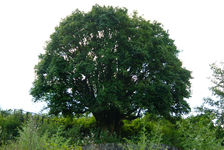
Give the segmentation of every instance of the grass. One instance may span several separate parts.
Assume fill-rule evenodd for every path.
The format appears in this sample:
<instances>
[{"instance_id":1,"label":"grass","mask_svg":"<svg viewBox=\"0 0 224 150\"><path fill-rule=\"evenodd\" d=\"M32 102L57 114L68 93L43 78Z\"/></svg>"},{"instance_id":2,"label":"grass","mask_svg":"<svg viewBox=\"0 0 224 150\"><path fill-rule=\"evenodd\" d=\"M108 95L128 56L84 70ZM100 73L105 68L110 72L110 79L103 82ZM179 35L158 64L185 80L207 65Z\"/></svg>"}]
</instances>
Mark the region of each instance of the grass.
<instances>
[{"instance_id":1,"label":"grass","mask_svg":"<svg viewBox=\"0 0 224 150\"><path fill-rule=\"evenodd\" d=\"M49 136L48 132L46 132L42 134L40 134L38 125L37 124L34 120L31 119L26 125L25 124L21 130L19 130L19 137L14 141L12 141L4 145L0 148L0 150L71 150L71 149L75 150L79 150L81 148L77 146L75 148L73 145L69 145L70 140L69 139L65 139L61 134L62 134L62 128L59 127L57 133L51 136Z\"/></svg>"}]
</instances>

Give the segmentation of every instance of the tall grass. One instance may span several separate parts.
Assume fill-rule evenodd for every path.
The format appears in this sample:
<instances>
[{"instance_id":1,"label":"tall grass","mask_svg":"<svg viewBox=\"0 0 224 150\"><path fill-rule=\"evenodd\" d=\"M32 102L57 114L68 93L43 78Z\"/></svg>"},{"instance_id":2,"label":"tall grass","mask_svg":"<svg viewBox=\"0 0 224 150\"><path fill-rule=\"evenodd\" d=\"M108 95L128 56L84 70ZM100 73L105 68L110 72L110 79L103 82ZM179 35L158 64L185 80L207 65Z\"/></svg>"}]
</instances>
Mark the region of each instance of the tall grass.
<instances>
[{"instance_id":1,"label":"tall grass","mask_svg":"<svg viewBox=\"0 0 224 150\"><path fill-rule=\"evenodd\" d=\"M72 150L70 149L76 150L81 149L78 147L74 148L74 146L70 145L69 144L69 139L65 139L61 134L62 134L62 129L63 128L59 127L57 133L51 136L49 136L48 132L46 132L42 134L39 133L40 129L35 121L31 119L28 123L23 126L21 130L19 130L19 137L17 137L15 141L11 141L10 143L3 145L0 149L1 150Z\"/></svg>"}]
</instances>

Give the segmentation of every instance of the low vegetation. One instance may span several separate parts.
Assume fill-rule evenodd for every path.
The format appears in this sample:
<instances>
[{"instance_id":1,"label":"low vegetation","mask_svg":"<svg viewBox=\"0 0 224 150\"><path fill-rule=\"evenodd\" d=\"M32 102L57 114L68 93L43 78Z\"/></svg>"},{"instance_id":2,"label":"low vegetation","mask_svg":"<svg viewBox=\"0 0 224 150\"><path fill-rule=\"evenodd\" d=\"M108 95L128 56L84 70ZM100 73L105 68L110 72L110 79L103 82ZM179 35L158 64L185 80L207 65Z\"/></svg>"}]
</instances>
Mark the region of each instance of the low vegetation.
<instances>
[{"instance_id":1,"label":"low vegetation","mask_svg":"<svg viewBox=\"0 0 224 150\"><path fill-rule=\"evenodd\" d=\"M81 149L81 146L90 144L109 143L118 143L122 145L127 149L134 149L138 146L138 149L159 149L163 145L180 149L187 150L197 149L198 150L219 150L224 149L223 144L223 137L224 131L213 122L214 118L214 115L206 114L202 114L185 118L180 118L176 120L169 120L156 116L148 114L141 118L136 119L132 121L127 120L123 121L123 126L119 135L114 134L108 131L97 128L96 120L91 116L84 116L79 118L75 117L58 117L46 115L36 115L29 113L25 113L21 110L17 111L13 111L9 110L5 111L0 111L0 141L1 146L0 150L52 150Z\"/></svg>"}]
</instances>

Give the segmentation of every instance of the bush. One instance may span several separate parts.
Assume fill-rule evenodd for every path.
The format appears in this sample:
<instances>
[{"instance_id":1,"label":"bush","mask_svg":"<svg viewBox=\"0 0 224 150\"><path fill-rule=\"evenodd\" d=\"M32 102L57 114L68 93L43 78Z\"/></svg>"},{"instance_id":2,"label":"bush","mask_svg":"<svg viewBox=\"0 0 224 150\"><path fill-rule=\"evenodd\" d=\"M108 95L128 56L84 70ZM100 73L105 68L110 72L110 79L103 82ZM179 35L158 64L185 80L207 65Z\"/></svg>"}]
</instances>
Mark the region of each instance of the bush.
<instances>
[{"instance_id":1,"label":"bush","mask_svg":"<svg viewBox=\"0 0 224 150\"><path fill-rule=\"evenodd\" d=\"M9 150L15 149L18 150L62 150L60 149L67 150L74 149L74 147L73 146L68 144L70 141L70 140L65 138L61 135L62 133L62 129L63 128L59 127L55 135L49 136L48 132L43 133L45 134L40 134L38 124L34 121L36 120L31 119L28 123L23 126L21 130L19 130L19 137L16 138L16 141L11 141L11 143L5 145L0 149ZM79 149L79 147L76 147L76 149Z\"/></svg>"},{"instance_id":2,"label":"bush","mask_svg":"<svg viewBox=\"0 0 224 150\"><path fill-rule=\"evenodd\" d=\"M125 149L132 150L160 150L162 147L162 140L163 138L162 127L159 122L156 127L150 132L146 130L146 124L143 124L143 126L140 131L137 137L135 137L130 140L125 138L126 144ZM147 123L145 122L143 121L143 123Z\"/></svg>"},{"instance_id":3,"label":"bush","mask_svg":"<svg viewBox=\"0 0 224 150\"><path fill-rule=\"evenodd\" d=\"M0 111L0 147L2 144L6 144L6 143L11 140L15 140L15 138L19 135L18 131L21 127L23 123L24 119L23 112L21 110L17 111L5 110L7 111Z\"/></svg>"},{"instance_id":4,"label":"bush","mask_svg":"<svg viewBox=\"0 0 224 150\"><path fill-rule=\"evenodd\" d=\"M185 150L197 149L198 150L219 150L224 149L224 148L222 145L223 137L220 139L216 137L216 128L213 123L213 121L212 123L213 117L209 115L201 115L196 117L192 116L187 118L188 119L183 119L177 123L179 136L179 147L180 147Z\"/></svg>"}]
</instances>

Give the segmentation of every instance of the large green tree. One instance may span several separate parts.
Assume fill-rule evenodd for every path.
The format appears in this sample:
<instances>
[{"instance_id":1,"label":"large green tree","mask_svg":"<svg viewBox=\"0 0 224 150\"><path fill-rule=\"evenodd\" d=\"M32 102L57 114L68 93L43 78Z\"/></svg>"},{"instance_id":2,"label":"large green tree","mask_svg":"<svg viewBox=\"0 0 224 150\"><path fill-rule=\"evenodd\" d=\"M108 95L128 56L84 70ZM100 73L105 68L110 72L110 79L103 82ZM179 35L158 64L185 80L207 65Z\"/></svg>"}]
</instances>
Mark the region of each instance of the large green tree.
<instances>
[{"instance_id":1,"label":"large green tree","mask_svg":"<svg viewBox=\"0 0 224 150\"><path fill-rule=\"evenodd\" d=\"M190 96L190 84L189 80L191 76L189 71L182 67L182 63L177 57L178 52L173 40L169 39L169 34L156 22L151 23L134 13L133 16L129 16L125 8L102 7L95 5L90 12L86 13L77 10L63 20L50 37L50 41L46 44L45 53L39 56L40 61L35 68L36 76L31 93L34 97L34 101L46 101L50 109L50 113L57 114L61 113L65 115L80 114L87 112L91 112L94 116L99 124L112 130L118 130L123 119L134 119L139 117L146 112L153 113L167 117L175 115L179 115L189 112L190 108L185 99Z\"/></svg>"}]
</instances>

